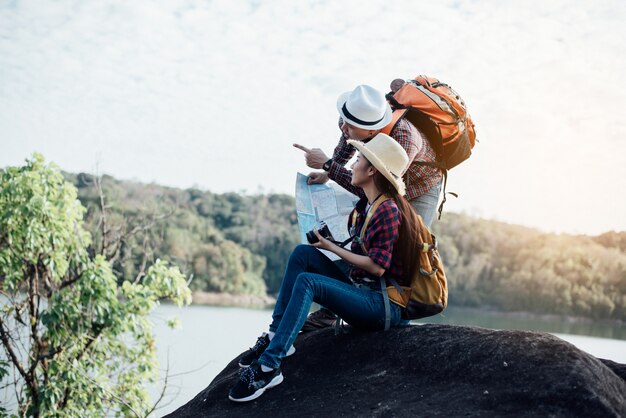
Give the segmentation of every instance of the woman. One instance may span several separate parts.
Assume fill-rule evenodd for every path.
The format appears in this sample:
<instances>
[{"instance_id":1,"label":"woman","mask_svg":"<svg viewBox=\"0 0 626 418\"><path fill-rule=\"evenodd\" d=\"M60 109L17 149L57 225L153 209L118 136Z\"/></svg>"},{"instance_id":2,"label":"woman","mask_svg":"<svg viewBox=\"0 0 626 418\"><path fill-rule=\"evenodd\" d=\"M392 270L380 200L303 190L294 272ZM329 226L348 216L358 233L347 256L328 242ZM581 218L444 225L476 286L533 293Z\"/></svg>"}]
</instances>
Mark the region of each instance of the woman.
<instances>
[{"instance_id":1,"label":"woman","mask_svg":"<svg viewBox=\"0 0 626 418\"><path fill-rule=\"evenodd\" d=\"M353 327L375 330L384 329L386 317L393 327L401 322L401 307L387 303L387 313L380 280L383 275L386 280L394 279L404 286L410 273L401 266L415 266L417 227L417 216L404 196L405 191L402 176L409 163L408 157L401 145L389 136L380 133L366 144L352 140L347 141L360 152L352 168L352 186L361 199L355 206L356 218L354 225L349 225L352 235L359 237L366 217L370 217L363 239L363 246L354 240L350 251L340 247L314 231L319 241L311 245L299 245L290 256L274 311L269 331L258 338L257 342L238 362L242 368L239 379L229 394L229 399L239 402L250 401L259 397L264 391L282 383L283 377L280 368L281 359L296 352L292 345L306 319L312 303L316 302L330 309ZM349 277L317 248L332 251L352 266ZM375 201L379 206L369 215L368 210Z\"/></svg>"}]
</instances>

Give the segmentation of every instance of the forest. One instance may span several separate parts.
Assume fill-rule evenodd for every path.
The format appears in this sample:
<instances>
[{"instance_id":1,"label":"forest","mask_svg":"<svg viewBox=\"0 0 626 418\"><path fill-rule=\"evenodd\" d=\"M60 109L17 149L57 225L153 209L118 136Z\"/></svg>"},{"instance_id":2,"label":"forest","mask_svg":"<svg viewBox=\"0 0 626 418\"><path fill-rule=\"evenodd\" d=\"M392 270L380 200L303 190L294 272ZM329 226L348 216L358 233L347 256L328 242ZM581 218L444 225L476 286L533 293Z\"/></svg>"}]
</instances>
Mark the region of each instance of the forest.
<instances>
[{"instance_id":1,"label":"forest","mask_svg":"<svg viewBox=\"0 0 626 418\"><path fill-rule=\"evenodd\" d=\"M289 253L299 242L294 197L283 194L218 194L196 189L180 189L118 180L106 175L99 180L90 174L64 174L78 189L78 197L87 210L85 218L86 227L96 237L104 235L121 243L108 255L120 277L135 277L146 263L162 258L178 266L190 280L192 290L260 295L277 293ZM505 311L522 311L540 314L568 315L596 319L625 320L626 313L626 232L609 232L596 236L545 233L531 228L471 217L463 214L444 212L442 219L434 223L433 232L437 237L449 280L450 304L458 306L481 307ZM107 212L106 232L103 229L101 211L104 204Z\"/></svg>"}]
</instances>

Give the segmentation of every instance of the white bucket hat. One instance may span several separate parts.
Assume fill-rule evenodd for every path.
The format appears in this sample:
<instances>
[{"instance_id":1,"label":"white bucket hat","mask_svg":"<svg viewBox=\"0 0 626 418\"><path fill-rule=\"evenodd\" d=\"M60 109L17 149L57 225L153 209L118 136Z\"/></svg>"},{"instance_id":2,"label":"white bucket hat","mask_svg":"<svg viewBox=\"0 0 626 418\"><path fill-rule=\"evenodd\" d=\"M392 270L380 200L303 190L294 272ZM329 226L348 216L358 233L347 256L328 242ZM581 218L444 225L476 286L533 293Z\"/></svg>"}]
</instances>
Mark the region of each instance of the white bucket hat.
<instances>
[{"instance_id":1,"label":"white bucket hat","mask_svg":"<svg viewBox=\"0 0 626 418\"><path fill-rule=\"evenodd\" d=\"M408 167L409 163L409 158L403 147L395 140L389 136L382 133L379 133L366 143L360 141L352 140L347 141L350 145L354 146L385 178L389 180L396 189L400 195L405 195L405 187L402 176Z\"/></svg>"},{"instance_id":2,"label":"white bucket hat","mask_svg":"<svg viewBox=\"0 0 626 418\"><path fill-rule=\"evenodd\" d=\"M366 85L359 85L354 90L341 94L337 101L337 108L343 120L349 124L359 128L373 130L380 129L386 126L391 121L392 115L392 110L385 97L382 93L370 86Z\"/></svg>"}]
</instances>

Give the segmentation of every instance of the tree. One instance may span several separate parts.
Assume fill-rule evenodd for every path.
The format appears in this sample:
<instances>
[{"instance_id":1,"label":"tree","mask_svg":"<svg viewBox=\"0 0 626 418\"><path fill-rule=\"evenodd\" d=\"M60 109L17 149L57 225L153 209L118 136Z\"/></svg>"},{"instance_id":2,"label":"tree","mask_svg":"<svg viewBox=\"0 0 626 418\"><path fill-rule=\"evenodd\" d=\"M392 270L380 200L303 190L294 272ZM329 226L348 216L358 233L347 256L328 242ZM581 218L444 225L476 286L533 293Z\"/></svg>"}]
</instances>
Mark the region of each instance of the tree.
<instances>
[{"instance_id":1,"label":"tree","mask_svg":"<svg viewBox=\"0 0 626 418\"><path fill-rule=\"evenodd\" d=\"M3 305L0 310L0 339L3 351L0 355L0 384L15 391L19 416L49 417L64 416L103 416L107 415L142 416L149 414L152 408L144 384L156 381L157 373L156 348L148 315L165 297L180 305L191 303L190 292L179 269L158 260L135 280L124 279L118 286L118 280L105 256L93 254L90 235L83 227L84 208L77 199L76 187L64 181L59 169L52 165L46 165L42 156L36 154L22 167L11 167L0 171L0 288Z\"/></svg>"}]
</instances>

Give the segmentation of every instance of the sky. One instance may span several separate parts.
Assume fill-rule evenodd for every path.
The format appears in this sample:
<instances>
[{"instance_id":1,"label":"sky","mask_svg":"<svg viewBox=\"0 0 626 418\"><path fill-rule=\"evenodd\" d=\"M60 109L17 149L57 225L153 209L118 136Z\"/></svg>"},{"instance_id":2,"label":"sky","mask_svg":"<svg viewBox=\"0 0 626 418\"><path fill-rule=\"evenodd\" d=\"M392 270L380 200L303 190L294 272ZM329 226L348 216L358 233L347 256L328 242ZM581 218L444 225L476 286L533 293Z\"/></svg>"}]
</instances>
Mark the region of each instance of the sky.
<instances>
[{"instance_id":1,"label":"sky","mask_svg":"<svg viewBox=\"0 0 626 418\"><path fill-rule=\"evenodd\" d=\"M597 234L609 230L626 230L626 117L626 4L623 0L589 1L504 1L500 0L454 1L186 1L110 0L0 1L0 167L21 164L35 151L68 172L100 172L124 179L219 192L279 192L294 195L296 172L309 173L301 151L291 147L294 142L323 149L330 155L338 139L336 98L359 84L368 84L387 92L390 80L426 74L447 82L464 97L476 126L478 142L470 159L449 172L448 189L460 195L447 201L445 210L538 228L550 232Z\"/></svg>"}]
</instances>

